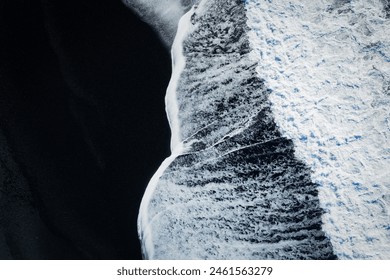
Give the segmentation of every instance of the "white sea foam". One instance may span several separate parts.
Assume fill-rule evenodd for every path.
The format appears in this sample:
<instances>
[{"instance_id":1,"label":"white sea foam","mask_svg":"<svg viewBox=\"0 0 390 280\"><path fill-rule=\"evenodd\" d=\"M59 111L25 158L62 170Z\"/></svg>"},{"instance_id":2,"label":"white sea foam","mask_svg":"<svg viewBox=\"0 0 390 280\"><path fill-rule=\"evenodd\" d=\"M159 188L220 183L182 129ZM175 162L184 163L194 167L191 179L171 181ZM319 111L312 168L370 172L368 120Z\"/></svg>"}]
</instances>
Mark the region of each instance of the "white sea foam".
<instances>
[{"instance_id":1,"label":"white sea foam","mask_svg":"<svg viewBox=\"0 0 390 280\"><path fill-rule=\"evenodd\" d=\"M255 58L259 61L258 74L273 91L270 98L275 119L283 134L294 141L297 156L312 168L314 181L319 184L319 194L322 206L326 212L323 217L324 229L330 238L339 259L390 259L390 115L388 110L390 103L390 20L385 18L382 0L358 0L333 2L321 0L293 0L288 2L281 0L246 0L248 24L251 30L249 35Z\"/></svg>"},{"instance_id":2,"label":"white sea foam","mask_svg":"<svg viewBox=\"0 0 390 280\"><path fill-rule=\"evenodd\" d=\"M153 255L154 249L152 235L150 232L150 226L151 226L148 208L151 200L160 178L166 169L178 155L182 153L183 149L182 140L180 134L180 124L178 116L178 107L176 95L177 86L182 72L185 66L185 58L182 51L183 40L191 30L192 26L190 22L190 17L193 12L192 9L180 19L178 29L172 48L172 74L170 82L168 86L165 100L166 104L166 109L171 131L171 156L164 161L151 179L144 194L140 207L138 222L138 231L140 238L143 243L143 255L147 258Z\"/></svg>"},{"instance_id":3,"label":"white sea foam","mask_svg":"<svg viewBox=\"0 0 390 280\"><path fill-rule=\"evenodd\" d=\"M193 13L193 9L188 12L180 19L177 34L174 41L172 48L171 54L172 60L172 74L170 82L168 86L165 100L166 106L166 110L171 131L171 149L172 153L177 154L182 151L182 141L180 131L180 121L178 116L179 110L177 100L177 89L180 77L185 67L185 57L183 54L183 42L186 36L192 31L193 27L190 21L191 14Z\"/></svg>"},{"instance_id":4,"label":"white sea foam","mask_svg":"<svg viewBox=\"0 0 390 280\"><path fill-rule=\"evenodd\" d=\"M150 220L148 208L154 192L158 184L159 179L162 175L166 169L172 162L177 156L172 154L171 156L164 160L164 161L156 172L151 179L146 189L140 206L138 218L138 234L140 239L143 244L142 245L143 255L146 259L150 258L153 254L154 250L153 240L152 236L154 235L150 231Z\"/></svg>"}]
</instances>

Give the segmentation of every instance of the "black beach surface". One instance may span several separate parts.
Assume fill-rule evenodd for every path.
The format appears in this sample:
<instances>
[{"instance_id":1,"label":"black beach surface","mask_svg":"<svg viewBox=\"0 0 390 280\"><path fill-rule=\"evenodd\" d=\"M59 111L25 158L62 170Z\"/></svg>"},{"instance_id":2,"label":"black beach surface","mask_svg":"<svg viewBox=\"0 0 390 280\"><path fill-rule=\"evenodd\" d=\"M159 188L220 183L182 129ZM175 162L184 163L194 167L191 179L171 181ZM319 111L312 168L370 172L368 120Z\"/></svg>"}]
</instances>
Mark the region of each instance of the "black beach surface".
<instances>
[{"instance_id":1,"label":"black beach surface","mask_svg":"<svg viewBox=\"0 0 390 280\"><path fill-rule=\"evenodd\" d=\"M164 108L164 96L171 72L169 52L162 44L152 30L118 0L69 0L65 1L31 0L0 0L0 259L141 259L136 225L139 205L148 182L164 158L169 155L169 140L170 134Z\"/></svg>"}]
</instances>

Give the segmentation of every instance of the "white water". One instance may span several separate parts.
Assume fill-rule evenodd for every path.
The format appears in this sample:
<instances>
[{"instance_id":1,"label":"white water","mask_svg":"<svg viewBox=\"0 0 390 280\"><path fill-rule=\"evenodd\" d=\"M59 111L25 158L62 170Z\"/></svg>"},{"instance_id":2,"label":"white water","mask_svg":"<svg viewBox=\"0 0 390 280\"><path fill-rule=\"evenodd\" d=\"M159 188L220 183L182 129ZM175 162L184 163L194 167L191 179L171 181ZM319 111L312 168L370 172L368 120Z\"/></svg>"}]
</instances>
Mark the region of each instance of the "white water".
<instances>
[{"instance_id":1,"label":"white water","mask_svg":"<svg viewBox=\"0 0 390 280\"><path fill-rule=\"evenodd\" d=\"M331 240L336 254L342 259L390 259L390 114L388 109L390 104L390 20L384 17L382 1L376 0L338 1L346 3L330 12L332 1L314 0L294 0L290 1L276 0L247 0L248 24L251 30L249 35L255 58L259 62L258 71L259 75L273 91L270 98L275 119L283 134L294 141L297 156L310 166L313 172L312 179L320 185L319 193L321 204L326 212L323 218L324 230Z\"/></svg>"},{"instance_id":2,"label":"white water","mask_svg":"<svg viewBox=\"0 0 390 280\"><path fill-rule=\"evenodd\" d=\"M178 155L182 153L183 149L182 140L180 136L180 124L178 116L177 92L177 86L181 74L185 66L185 58L182 52L183 41L193 27L190 23L190 17L193 12L192 9L180 19L178 29L172 48L172 74L170 82L168 86L165 100L166 104L166 110L171 131L171 156L164 161L151 179L144 194L140 207L138 219L138 233L141 240L144 244L143 249L145 257L152 256L154 249L152 237L150 230L150 219L148 207L149 205L160 178L166 169Z\"/></svg>"},{"instance_id":3,"label":"white water","mask_svg":"<svg viewBox=\"0 0 390 280\"><path fill-rule=\"evenodd\" d=\"M170 82L168 86L165 100L166 106L166 110L171 131L171 150L173 154L180 154L183 148L180 130L180 121L178 116L179 110L177 102L177 89L181 73L182 73L185 67L186 62L183 53L183 42L185 38L194 28L190 22L190 17L193 12L193 8L188 12L180 19L178 29L172 48L171 52L172 62L172 74Z\"/></svg>"}]
</instances>

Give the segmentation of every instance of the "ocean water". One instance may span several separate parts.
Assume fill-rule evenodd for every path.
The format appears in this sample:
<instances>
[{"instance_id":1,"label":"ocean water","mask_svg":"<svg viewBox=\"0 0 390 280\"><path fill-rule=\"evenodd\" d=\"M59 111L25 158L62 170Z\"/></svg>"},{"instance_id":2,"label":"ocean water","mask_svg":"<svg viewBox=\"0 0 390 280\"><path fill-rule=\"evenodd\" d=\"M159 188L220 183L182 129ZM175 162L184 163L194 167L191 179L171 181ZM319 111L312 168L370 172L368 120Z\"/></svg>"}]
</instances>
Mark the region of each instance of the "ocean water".
<instances>
[{"instance_id":1,"label":"ocean water","mask_svg":"<svg viewBox=\"0 0 390 280\"><path fill-rule=\"evenodd\" d=\"M310 167L313 181L318 184L320 203L325 212L322 218L324 231L331 241L336 255L341 259L390 259L390 253L390 58L390 21L385 1L375 0L329 1L319 0L293 1L271 0L246 0L246 7L253 60L258 60L257 72L272 92L270 98L274 118L283 135L294 142L296 156Z\"/></svg>"},{"instance_id":2,"label":"ocean water","mask_svg":"<svg viewBox=\"0 0 390 280\"><path fill-rule=\"evenodd\" d=\"M173 74L166 94L166 109L172 132L171 149L173 154L164 161L149 183L140 208L139 233L145 258L172 259L390 259L390 171L390 116L388 108L390 101L390 47L388 2L383 0L365 1L348 1L202 0L181 18L172 49Z\"/></svg>"},{"instance_id":3,"label":"ocean water","mask_svg":"<svg viewBox=\"0 0 390 280\"><path fill-rule=\"evenodd\" d=\"M244 2L235 0L203 0L181 19L172 50L173 72L166 99L167 110L172 132L172 155L163 163L150 182L141 205L139 219L139 233L145 258L158 259L324 259L335 258L330 241L322 229L322 210L319 203L317 185L311 181L309 168L300 160L295 157L293 141L281 134L275 122L269 98L271 92L256 70L260 62L250 45L247 17Z\"/></svg>"}]
</instances>

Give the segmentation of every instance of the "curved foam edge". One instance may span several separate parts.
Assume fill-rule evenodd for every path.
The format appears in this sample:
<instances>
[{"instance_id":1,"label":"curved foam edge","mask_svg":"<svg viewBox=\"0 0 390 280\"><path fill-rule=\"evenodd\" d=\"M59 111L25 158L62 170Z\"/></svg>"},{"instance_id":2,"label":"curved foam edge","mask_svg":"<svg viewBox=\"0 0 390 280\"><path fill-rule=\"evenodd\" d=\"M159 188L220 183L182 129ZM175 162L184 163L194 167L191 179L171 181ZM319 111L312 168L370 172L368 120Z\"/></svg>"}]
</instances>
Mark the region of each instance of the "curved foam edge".
<instances>
[{"instance_id":1,"label":"curved foam edge","mask_svg":"<svg viewBox=\"0 0 390 280\"><path fill-rule=\"evenodd\" d=\"M180 18L178 30L172 47L172 74L170 82L168 86L165 100L166 104L166 110L171 131L171 156L164 160L163 162L151 179L145 191L140 207L138 219L138 234L140 239L143 244L143 257L148 260L153 254L153 241L149 232L149 223L150 219L148 213L148 207L155 189L157 186L159 179L167 168L183 150L183 147L180 134L180 125L178 115L178 106L176 98L176 91L178 82L181 74L185 66L185 58L182 51L182 44L184 39L190 31L191 27L190 18L193 12L193 8Z\"/></svg>"}]
</instances>

